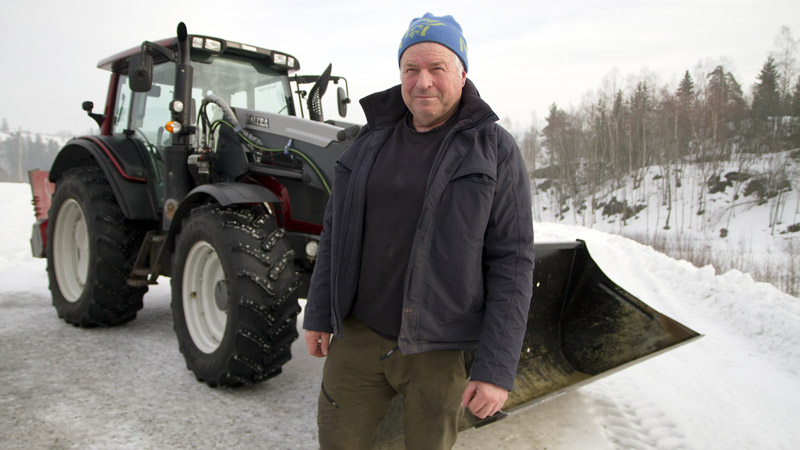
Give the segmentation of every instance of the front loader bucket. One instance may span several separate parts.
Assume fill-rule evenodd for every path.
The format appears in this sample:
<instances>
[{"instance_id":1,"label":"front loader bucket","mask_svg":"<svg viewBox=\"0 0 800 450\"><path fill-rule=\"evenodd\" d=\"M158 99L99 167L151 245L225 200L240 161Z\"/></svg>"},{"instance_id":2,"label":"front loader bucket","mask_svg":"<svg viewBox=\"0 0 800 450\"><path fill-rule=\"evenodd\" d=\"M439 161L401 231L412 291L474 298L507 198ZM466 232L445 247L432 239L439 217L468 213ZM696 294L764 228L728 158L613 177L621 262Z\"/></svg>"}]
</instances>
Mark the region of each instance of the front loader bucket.
<instances>
[{"instance_id":1,"label":"front loader bucket","mask_svg":"<svg viewBox=\"0 0 800 450\"><path fill-rule=\"evenodd\" d=\"M504 408L510 410L526 404L537 403L569 390L574 389L663 352L699 336L696 332L655 310L619 286L606 276L591 257L584 242L537 244L533 294L526 333L514 388Z\"/></svg>"},{"instance_id":2,"label":"front loader bucket","mask_svg":"<svg viewBox=\"0 0 800 450\"><path fill-rule=\"evenodd\" d=\"M592 259L584 242L535 244L534 289L522 351L514 387L504 407L506 411L536 404L582 386L680 345L700 336L697 332L656 311L609 279ZM399 399L395 399L394 406L381 425L376 448L383 449L403 448L402 435L402 407ZM460 426L461 430L490 423L492 418L482 422L467 412Z\"/></svg>"}]
</instances>

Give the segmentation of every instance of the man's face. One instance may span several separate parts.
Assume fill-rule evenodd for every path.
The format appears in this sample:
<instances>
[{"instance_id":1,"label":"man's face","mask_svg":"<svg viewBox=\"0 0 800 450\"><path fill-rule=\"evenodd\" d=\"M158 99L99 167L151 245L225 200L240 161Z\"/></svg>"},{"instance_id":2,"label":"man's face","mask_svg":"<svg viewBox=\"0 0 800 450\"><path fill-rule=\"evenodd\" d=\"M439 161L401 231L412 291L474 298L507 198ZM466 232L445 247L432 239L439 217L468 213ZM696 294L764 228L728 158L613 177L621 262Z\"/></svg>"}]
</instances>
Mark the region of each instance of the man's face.
<instances>
[{"instance_id":1,"label":"man's face","mask_svg":"<svg viewBox=\"0 0 800 450\"><path fill-rule=\"evenodd\" d=\"M427 131L445 123L457 110L467 73L457 67L455 54L446 47L437 43L429 42L423 42L410 47L402 54L400 66L403 100L413 116L413 124L417 131Z\"/></svg>"}]
</instances>

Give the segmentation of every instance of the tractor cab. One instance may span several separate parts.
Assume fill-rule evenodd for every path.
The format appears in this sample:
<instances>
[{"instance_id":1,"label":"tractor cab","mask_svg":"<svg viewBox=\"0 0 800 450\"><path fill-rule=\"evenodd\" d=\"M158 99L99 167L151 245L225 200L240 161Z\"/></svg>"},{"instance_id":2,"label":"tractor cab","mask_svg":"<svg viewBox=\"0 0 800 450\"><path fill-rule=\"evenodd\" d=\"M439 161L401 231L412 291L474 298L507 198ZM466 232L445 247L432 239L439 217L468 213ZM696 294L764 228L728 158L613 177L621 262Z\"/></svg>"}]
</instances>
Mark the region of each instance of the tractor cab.
<instances>
[{"instance_id":1,"label":"tractor cab","mask_svg":"<svg viewBox=\"0 0 800 450\"><path fill-rule=\"evenodd\" d=\"M328 152L319 152L333 142L343 141L341 131L349 129L344 138L352 138L357 130L353 124L323 120L322 99L330 82L337 84L336 111L345 118L350 101L347 81L344 77L331 75L331 64L319 75L290 75L299 70L300 64L294 55L208 36L188 35L183 40L174 38L144 43L98 62L98 67L113 72L104 115L93 113L91 102L84 102L84 110L101 126L101 134L111 139L134 141L147 161L145 172L155 194L152 202L163 210L165 198L164 164L168 147L178 145L194 155L188 166L194 181L178 183L191 187L212 182L237 181L253 171L277 176L283 185L298 179L307 181L291 191L305 191L312 195L318 190L327 191L328 181L318 168L340 153L346 145ZM269 150L257 156L251 147L241 148L241 132L251 139L262 149L285 148L312 143L312 148L303 148L302 158ZM179 42L188 42L188 51L179 51ZM186 194L185 189L171 197L175 199ZM213 161L203 161L212 153ZM121 142L112 146L120 148L125 145ZM178 61L179 56L189 60Z\"/></svg>"},{"instance_id":2,"label":"tractor cab","mask_svg":"<svg viewBox=\"0 0 800 450\"><path fill-rule=\"evenodd\" d=\"M190 100L186 105L174 102L176 86L176 53L178 42L175 38L146 43L100 61L97 67L113 72L104 115L92 113L91 102L84 103L84 109L100 126L102 135L120 138L132 138L144 146L152 169L148 171L149 179L154 185L158 207L163 206L163 165L165 147L171 145L172 134L194 135L190 145L195 148L210 148L213 142L201 142L202 134L192 133L197 125L199 108L210 94L232 107L280 115L296 116L299 109L303 113L302 104L296 109L292 94L296 92L300 100L305 92L300 89L300 82L316 82L319 76L295 76L296 87L292 90L289 74L299 69L300 65L296 58L287 54L245 44L204 36L193 35L188 38L191 47L190 66L182 68L189 72L185 78L189 83ZM211 110L210 122L222 118L219 110ZM185 124L175 120L174 113L181 113L185 119ZM146 54L141 51L148 46L156 50ZM141 55L147 55L146 61L142 61Z\"/></svg>"}]
</instances>

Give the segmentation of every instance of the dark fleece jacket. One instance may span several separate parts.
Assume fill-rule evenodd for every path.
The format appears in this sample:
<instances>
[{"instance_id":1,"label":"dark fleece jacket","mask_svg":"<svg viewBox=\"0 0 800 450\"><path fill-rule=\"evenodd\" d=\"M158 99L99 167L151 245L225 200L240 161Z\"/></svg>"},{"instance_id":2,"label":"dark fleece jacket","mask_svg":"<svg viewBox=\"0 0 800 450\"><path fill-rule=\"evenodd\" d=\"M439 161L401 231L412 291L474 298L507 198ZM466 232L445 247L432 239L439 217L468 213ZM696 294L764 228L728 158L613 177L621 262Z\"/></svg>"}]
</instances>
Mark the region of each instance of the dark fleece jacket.
<instances>
[{"instance_id":1,"label":"dark fleece jacket","mask_svg":"<svg viewBox=\"0 0 800 450\"><path fill-rule=\"evenodd\" d=\"M457 123L446 137L428 178L425 197L406 272L402 322L398 345L404 355L433 350L478 348L470 379L491 383L512 390L531 300L534 257L530 191L527 173L519 150L512 136L496 123L497 117L468 79L463 90ZM338 160L333 190L326 209L324 227L305 312L304 329L330 332L341 338L341 321L351 312L356 296L362 249L364 206L367 180L377 154L397 123L407 112L399 85L361 100L368 122L354 143Z\"/></svg>"}]
</instances>

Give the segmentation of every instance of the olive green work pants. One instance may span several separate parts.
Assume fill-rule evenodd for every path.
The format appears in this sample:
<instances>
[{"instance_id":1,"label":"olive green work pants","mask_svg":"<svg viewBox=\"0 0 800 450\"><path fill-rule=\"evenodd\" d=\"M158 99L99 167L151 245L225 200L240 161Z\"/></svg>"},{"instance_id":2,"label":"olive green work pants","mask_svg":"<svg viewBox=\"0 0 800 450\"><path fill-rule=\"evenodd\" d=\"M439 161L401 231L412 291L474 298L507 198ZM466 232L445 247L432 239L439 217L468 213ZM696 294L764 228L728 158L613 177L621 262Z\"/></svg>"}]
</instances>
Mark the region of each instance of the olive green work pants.
<instances>
[{"instance_id":1,"label":"olive green work pants","mask_svg":"<svg viewBox=\"0 0 800 450\"><path fill-rule=\"evenodd\" d=\"M463 413L461 397L468 383L469 368L468 355L462 350L434 351L411 355L403 355L398 350L386 356L396 346L396 342L385 339L351 316L344 320L342 339L333 339L324 365L322 386L319 397L318 412L319 444L322 450L342 449L347 450L370 449L374 443L380 423L397 393L403 394L403 422L405 447L409 450L450 449L456 442L459 420Z\"/></svg>"}]
</instances>

